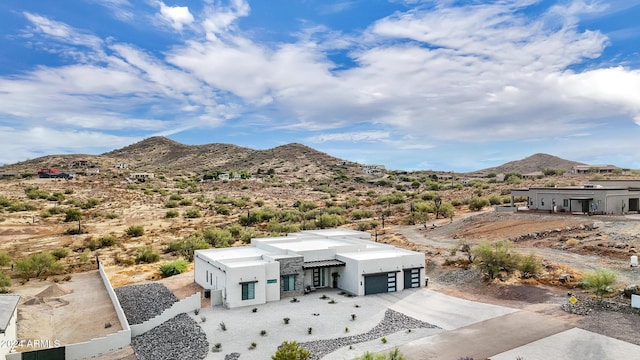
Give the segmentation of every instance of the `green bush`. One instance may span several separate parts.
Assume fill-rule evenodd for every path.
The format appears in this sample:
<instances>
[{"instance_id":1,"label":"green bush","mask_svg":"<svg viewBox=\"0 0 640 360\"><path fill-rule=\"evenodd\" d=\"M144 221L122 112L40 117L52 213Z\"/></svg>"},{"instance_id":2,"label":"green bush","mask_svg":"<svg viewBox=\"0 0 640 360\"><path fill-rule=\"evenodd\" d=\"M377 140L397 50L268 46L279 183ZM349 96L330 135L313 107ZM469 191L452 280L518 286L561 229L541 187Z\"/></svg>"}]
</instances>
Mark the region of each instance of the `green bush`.
<instances>
[{"instance_id":1,"label":"green bush","mask_svg":"<svg viewBox=\"0 0 640 360\"><path fill-rule=\"evenodd\" d=\"M10 265L12 260L10 256L7 252L1 251L0 252L0 267L8 266Z\"/></svg>"},{"instance_id":2,"label":"green bush","mask_svg":"<svg viewBox=\"0 0 640 360\"><path fill-rule=\"evenodd\" d=\"M479 197L475 197L469 201L469 205L468 206L471 211L479 211L483 208L490 205L489 201L485 198Z\"/></svg>"},{"instance_id":3,"label":"green bush","mask_svg":"<svg viewBox=\"0 0 640 360\"><path fill-rule=\"evenodd\" d=\"M28 280L28 278L45 276L50 274L54 274L62 270L62 266L51 253L44 252L42 253L36 253L15 262L15 269L20 275L24 279Z\"/></svg>"},{"instance_id":4,"label":"green bush","mask_svg":"<svg viewBox=\"0 0 640 360\"><path fill-rule=\"evenodd\" d=\"M230 209L225 205L219 205L215 207L215 209L216 213L222 215L229 215L230 213Z\"/></svg>"},{"instance_id":5,"label":"green bush","mask_svg":"<svg viewBox=\"0 0 640 360\"><path fill-rule=\"evenodd\" d=\"M502 203L502 199L497 195L493 194L494 195L489 196L488 200L490 205L499 205Z\"/></svg>"},{"instance_id":6,"label":"green bush","mask_svg":"<svg viewBox=\"0 0 640 360\"><path fill-rule=\"evenodd\" d=\"M136 262L139 263L153 263L159 261L160 257L159 253L151 247L149 246L145 246L137 249Z\"/></svg>"},{"instance_id":7,"label":"green bush","mask_svg":"<svg viewBox=\"0 0 640 360\"><path fill-rule=\"evenodd\" d=\"M64 221L67 222L73 222L81 220L82 216L81 210L72 208L73 209L67 209L65 213L65 217Z\"/></svg>"},{"instance_id":8,"label":"green bush","mask_svg":"<svg viewBox=\"0 0 640 360\"><path fill-rule=\"evenodd\" d=\"M189 261L182 259L161 265L159 269L163 277L168 277L180 274L187 270L189 265Z\"/></svg>"},{"instance_id":9,"label":"green bush","mask_svg":"<svg viewBox=\"0 0 640 360\"><path fill-rule=\"evenodd\" d=\"M177 240L170 242L168 246L167 251L168 252L174 253L183 257L190 262L193 261L194 253L195 250L206 249L210 247L209 243L204 240L199 232L196 232L189 237L185 239L181 240Z\"/></svg>"},{"instance_id":10,"label":"green bush","mask_svg":"<svg viewBox=\"0 0 640 360\"><path fill-rule=\"evenodd\" d=\"M201 216L201 215L200 211L196 208L191 208L184 213L184 217L187 218L200 218Z\"/></svg>"},{"instance_id":11,"label":"green bush","mask_svg":"<svg viewBox=\"0 0 640 360\"><path fill-rule=\"evenodd\" d=\"M84 209L90 209L100 204L100 202L98 199L94 198L89 198L81 207Z\"/></svg>"},{"instance_id":12,"label":"green bush","mask_svg":"<svg viewBox=\"0 0 640 360\"><path fill-rule=\"evenodd\" d=\"M178 202L173 200L169 200L165 205L166 208L175 208L179 206Z\"/></svg>"},{"instance_id":13,"label":"green bush","mask_svg":"<svg viewBox=\"0 0 640 360\"><path fill-rule=\"evenodd\" d=\"M33 200L36 199L48 199L50 193L45 190L40 189L37 187L28 187L24 190L28 198Z\"/></svg>"},{"instance_id":14,"label":"green bush","mask_svg":"<svg viewBox=\"0 0 640 360\"><path fill-rule=\"evenodd\" d=\"M234 241L233 237L228 229L208 228L203 233L203 239L213 246L217 248L224 247L229 247Z\"/></svg>"},{"instance_id":15,"label":"green bush","mask_svg":"<svg viewBox=\"0 0 640 360\"><path fill-rule=\"evenodd\" d=\"M373 211L369 210L362 210L356 209L351 212L351 218L354 220L359 220L368 218L372 218L376 215Z\"/></svg>"},{"instance_id":16,"label":"green bush","mask_svg":"<svg viewBox=\"0 0 640 360\"><path fill-rule=\"evenodd\" d=\"M169 199L175 201L179 201L183 199L182 195L176 194L175 193L170 195Z\"/></svg>"},{"instance_id":17,"label":"green bush","mask_svg":"<svg viewBox=\"0 0 640 360\"><path fill-rule=\"evenodd\" d=\"M529 278L537 276L541 272L542 266L540 259L538 259L534 253L530 253L529 255L521 257L518 265L518 269L521 273L523 278Z\"/></svg>"},{"instance_id":18,"label":"green bush","mask_svg":"<svg viewBox=\"0 0 640 360\"><path fill-rule=\"evenodd\" d=\"M55 258L59 260L68 256L70 251L68 248L58 248L54 250L51 253Z\"/></svg>"},{"instance_id":19,"label":"green bush","mask_svg":"<svg viewBox=\"0 0 640 360\"><path fill-rule=\"evenodd\" d=\"M328 214L324 213L326 214L322 214L315 218L315 226L318 228L333 228L342 225L346 222L345 219L338 215L334 214Z\"/></svg>"},{"instance_id":20,"label":"green bush","mask_svg":"<svg viewBox=\"0 0 640 360\"><path fill-rule=\"evenodd\" d=\"M594 291L601 299L605 293L609 293L613 292L613 288L611 287L614 283L618 275L613 271L608 269L599 269L594 272L591 272L584 275L582 283L584 288Z\"/></svg>"},{"instance_id":21,"label":"green bush","mask_svg":"<svg viewBox=\"0 0 640 360\"><path fill-rule=\"evenodd\" d=\"M10 292L10 288L12 284L11 279L2 272L0 272L0 294L4 293L8 293Z\"/></svg>"},{"instance_id":22,"label":"green bush","mask_svg":"<svg viewBox=\"0 0 640 360\"><path fill-rule=\"evenodd\" d=\"M178 203L182 206L191 206L193 204L193 200L188 198L184 198L186 199L183 199Z\"/></svg>"},{"instance_id":23,"label":"green bush","mask_svg":"<svg viewBox=\"0 0 640 360\"><path fill-rule=\"evenodd\" d=\"M126 229L126 234L131 237L139 237L143 235L144 233L144 227L141 225L133 225Z\"/></svg>"},{"instance_id":24,"label":"green bush","mask_svg":"<svg viewBox=\"0 0 640 360\"><path fill-rule=\"evenodd\" d=\"M289 342L287 341L283 341L271 358L273 360L307 360L312 355L309 351L299 346L296 341ZM288 323L288 318L284 318L287 319L286 323Z\"/></svg>"},{"instance_id":25,"label":"green bush","mask_svg":"<svg viewBox=\"0 0 640 360\"><path fill-rule=\"evenodd\" d=\"M175 210L168 210L165 214L165 218L175 218L179 216L179 212Z\"/></svg>"},{"instance_id":26,"label":"green bush","mask_svg":"<svg viewBox=\"0 0 640 360\"><path fill-rule=\"evenodd\" d=\"M507 241L501 241L491 244L485 242L475 246L471 250L474 260L474 265L478 267L481 271L492 279L501 271L505 271L509 273L515 270L520 261L518 254L512 252L510 243Z\"/></svg>"},{"instance_id":27,"label":"green bush","mask_svg":"<svg viewBox=\"0 0 640 360\"><path fill-rule=\"evenodd\" d=\"M109 235L107 235L100 238L100 247L108 247L113 245L117 243L117 239L115 236Z\"/></svg>"}]
</instances>

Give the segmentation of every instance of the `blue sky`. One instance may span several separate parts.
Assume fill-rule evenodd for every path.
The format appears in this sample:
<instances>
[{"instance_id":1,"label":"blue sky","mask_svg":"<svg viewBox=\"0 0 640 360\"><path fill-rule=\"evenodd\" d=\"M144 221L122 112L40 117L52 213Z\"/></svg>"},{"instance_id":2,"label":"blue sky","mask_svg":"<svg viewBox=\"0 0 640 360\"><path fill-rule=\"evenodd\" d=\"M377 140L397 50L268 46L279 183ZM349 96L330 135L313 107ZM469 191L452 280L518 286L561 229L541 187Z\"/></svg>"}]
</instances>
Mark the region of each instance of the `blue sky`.
<instances>
[{"instance_id":1,"label":"blue sky","mask_svg":"<svg viewBox=\"0 0 640 360\"><path fill-rule=\"evenodd\" d=\"M340 158L368 164L384 164L388 169L474 171L542 152L590 164L611 164L640 170L640 22L640 0L537 0L466 1L444 0L271 0L267 1L221 0L72 0L63 2L27 0L0 2L0 165L51 154L74 153L100 154L158 134L186 144L230 143L257 149L265 149L292 142L302 143Z\"/></svg>"}]
</instances>

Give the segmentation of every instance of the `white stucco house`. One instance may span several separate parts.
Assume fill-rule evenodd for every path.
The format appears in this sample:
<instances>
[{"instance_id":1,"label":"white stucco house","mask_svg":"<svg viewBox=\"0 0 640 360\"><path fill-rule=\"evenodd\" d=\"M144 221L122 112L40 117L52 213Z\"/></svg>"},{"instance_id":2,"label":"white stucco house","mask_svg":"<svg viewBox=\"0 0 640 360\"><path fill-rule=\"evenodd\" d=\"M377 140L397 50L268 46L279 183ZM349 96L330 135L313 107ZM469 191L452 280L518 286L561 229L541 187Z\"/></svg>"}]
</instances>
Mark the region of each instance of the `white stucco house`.
<instances>
[{"instance_id":1,"label":"white stucco house","mask_svg":"<svg viewBox=\"0 0 640 360\"><path fill-rule=\"evenodd\" d=\"M511 205L514 206L514 197L527 197L527 210L540 210L554 212L562 212L583 214L587 213L598 214L617 214L640 213L640 180L592 180L587 184L581 186L559 187L533 187L526 189L511 189Z\"/></svg>"},{"instance_id":2,"label":"white stucco house","mask_svg":"<svg viewBox=\"0 0 640 360\"><path fill-rule=\"evenodd\" d=\"M6 354L10 353L17 338L17 306L20 299L20 295L14 295L8 294L6 295L0 295L0 345L0 359L4 359Z\"/></svg>"},{"instance_id":3,"label":"white stucco house","mask_svg":"<svg viewBox=\"0 0 640 360\"><path fill-rule=\"evenodd\" d=\"M289 234L282 237L252 239L251 246L231 248L198 250L194 254L195 282L211 293L212 305L221 304L229 308L262 304L286 297L302 295L307 291L319 288L337 288L354 295L365 295L400 291L406 288L419 288L425 279L425 259L424 254L370 241L371 235L366 232L344 229L312 230Z\"/></svg>"}]
</instances>

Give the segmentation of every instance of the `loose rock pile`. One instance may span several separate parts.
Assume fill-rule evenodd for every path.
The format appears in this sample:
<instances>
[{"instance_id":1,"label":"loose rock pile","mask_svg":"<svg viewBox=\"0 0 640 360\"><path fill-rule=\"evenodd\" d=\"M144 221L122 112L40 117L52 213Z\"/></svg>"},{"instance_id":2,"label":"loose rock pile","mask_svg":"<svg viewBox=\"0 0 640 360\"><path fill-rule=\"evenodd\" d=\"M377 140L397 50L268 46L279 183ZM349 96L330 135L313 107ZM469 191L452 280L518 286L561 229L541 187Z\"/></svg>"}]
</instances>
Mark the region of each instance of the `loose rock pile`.
<instances>
[{"instance_id":1,"label":"loose rock pile","mask_svg":"<svg viewBox=\"0 0 640 360\"><path fill-rule=\"evenodd\" d=\"M576 304L566 303L562 305L562 310L569 313L580 315L588 315L593 311L608 311L629 314L640 315L640 309L632 308L629 304L607 299L597 299L579 296L575 296L578 300Z\"/></svg>"},{"instance_id":2,"label":"loose rock pile","mask_svg":"<svg viewBox=\"0 0 640 360\"><path fill-rule=\"evenodd\" d=\"M437 326L415 319L393 310L387 309L383 320L371 330L362 334L332 339L320 340L302 343L298 344L311 352L310 360L315 360L320 359L325 355L330 353L342 347L354 344L373 340L402 330L422 328L427 328L440 329Z\"/></svg>"},{"instance_id":3,"label":"loose rock pile","mask_svg":"<svg viewBox=\"0 0 640 360\"><path fill-rule=\"evenodd\" d=\"M130 325L140 324L160 314L178 300L172 292L162 284L158 283L150 283L147 284L123 286L115 289L116 294Z\"/></svg>"},{"instance_id":4,"label":"loose rock pile","mask_svg":"<svg viewBox=\"0 0 640 360\"><path fill-rule=\"evenodd\" d=\"M132 346L138 359L142 360L181 359L203 359L207 356L208 350L208 342L205 334L199 325L186 314L180 314L142 335L136 337L132 339Z\"/></svg>"},{"instance_id":5,"label":"loose rock pile","mask_svg":"<svg viewBox=\"0 0 640 360\"><path fill-rule=\"evenodd\" d=\"M462 285L480 279L481 273L478 269L459 269L458 270L447 272L440 275L435 279L438 283L441 283L449 285Z\"/></svg>"}]
</instances>

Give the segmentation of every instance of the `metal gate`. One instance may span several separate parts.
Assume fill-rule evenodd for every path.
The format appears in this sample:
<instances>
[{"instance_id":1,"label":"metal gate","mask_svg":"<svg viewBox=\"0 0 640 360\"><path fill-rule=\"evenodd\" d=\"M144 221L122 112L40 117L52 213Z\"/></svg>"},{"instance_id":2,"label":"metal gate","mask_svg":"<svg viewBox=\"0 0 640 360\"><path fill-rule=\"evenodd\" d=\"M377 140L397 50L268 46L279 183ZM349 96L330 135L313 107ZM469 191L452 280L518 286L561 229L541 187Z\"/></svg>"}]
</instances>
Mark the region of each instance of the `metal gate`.
<instances>
[{"instance_id":1,"label":"metal gate","mask_svg":"<svg viewBox=\"0 0 640 360\"><path fill-rule=\"evenodd\" d=\"M65 360L66 348L64 347L56 347L58 348L53 348L41 350L27 352L23 352L21 358L24 360Z\"/></svg>"}]
</instances>

